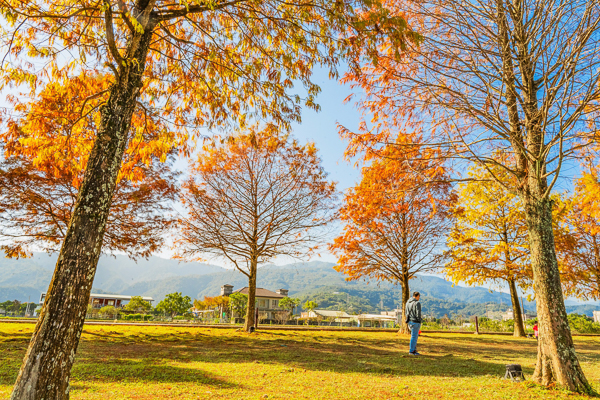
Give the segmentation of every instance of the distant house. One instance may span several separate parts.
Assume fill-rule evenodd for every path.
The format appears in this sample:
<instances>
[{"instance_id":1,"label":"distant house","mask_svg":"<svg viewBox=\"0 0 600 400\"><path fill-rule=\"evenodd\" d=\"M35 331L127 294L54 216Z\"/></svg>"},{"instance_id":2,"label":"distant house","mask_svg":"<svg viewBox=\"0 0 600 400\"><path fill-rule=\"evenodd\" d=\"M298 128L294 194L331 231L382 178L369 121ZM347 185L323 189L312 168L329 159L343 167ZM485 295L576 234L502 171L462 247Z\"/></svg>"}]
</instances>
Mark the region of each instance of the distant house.
<instances>
[{"instance_id":1,"label":"distant house","mask_svg":"<svg viewBox=\"0 0 600 400\"><path fill-rule=\"evenodd\" d=\"M352 316L343 311L329 310L312 310L310 311L301 313L301 318L307 318L326 319L333 320L336 322L348 322L352 320L352 319L356 319L356 316Z\"/></svg>"},{"instance_id":2,"label":"distant house","mask_svg":"<svg viewBox=\"0 0 600 400\"><path fill-rule=\"evenodd\" d=\"M275 312L285 311L279 305L279 301L288 296L288 289L279 289L274 292L263 288L256 288L255 296L257 309L258 308L259 312L266 313L268 319L273 319ZM221 287L221 296L228 296L234 293L238 293L248 295L249 291L249 287L246 287L233 291L233 286L226 284Z\"/></svg>"},{"instance_id":3,"label":"distant house","mask_svg":"<svg viewBox=\"0 0 600 400\"><path fill-rule=\"evenodd\" d=\"M403 313L401 309L394 309L396 310L388 311L383 311L382 310L381 315L393 317L395 318L398 324L400 324L402 317ZM422 318L426 318L427 317L424 313Z\"/></svg>"},{"instance_id":4,"label":"distant house","mask_svg":"<svg viewBox=\"0 0 600 400\"><path fill-rule=\"evenodd\" d=\"M397 323L397 315L386 315L388 312L379 314L368 314L350 315L343 311L329 310L313 310L311 311L301 313L301 318L310 318L334 321L340 323L358 322L358 325L364 327L381 327L385 326L392 327ZM396 313L390 312L389 313L398 314Z\"/></svg>"},{"instance_id":5,"label":"distant house","mask_svg":"<svg viewBox=\"0 0 600 400\"><path fill-rule=\"evenodd\" d=\"M386 315L378 314L359 314L357 318L361 327L380 327L384 326L393 327L397 322L397 316Z\"/></svg>"},{"instance_id":6,"label":"distant house","mask_svg":"<svg viewBox=\"0 0 600 400\"><path fill-rule=\"evenodd\" d=\"M503 314L502 315L502 320L505 321L509 320L514 319L514 314L513 309L509 309ZM532 318L532 316L525 313L522 313L522 317L524 321L525 321Z\"/></svg>"},{"instance_id":7,"label":"distant house","mask_svg":"<svg viewBox=\"0 0 600 400\"><path fill-rule=\"evenodd\" d=\"M505 313L502 314L502 320L505 321L512 319L514 319L514 313L512 309L508 309Z\"/></svg>"},{"instance_id":8,"label":"distant house","mask_svg":"<svg viewBox=\"0 0 600 400\"><path fill-rule=\"evenodd\" d=\"M600 323L600 311L593 311L593 316L594 322L599 323Z\"/></svg>"},{"instance_id":9,"label":"distant house","mask_svg":"<svg viewBox=\"0 0 600 400\"><path fill-rule=\"evenodd\" d=\"M388 311L381 311L381 315L385 315L394 317L398 317L402 315L402 310L398 309L394 309L396 310Z\"/></svg>"},{"instance_id":10,"label":"distant house","mask_svg":"<svg viewBox=\"0 0 600 400\"><path fill-rule=\"evenodd\" d=\"M113 306L116 308L122 308L130 301L133 296L120 295L106 294L90 294L90 299L89 304L91 304L94 309L99 309L105 306ZM46 296L45 292L41 294L39 303L42 307ZM143 300L149 302L151 305L154 300L152 297L142 297Z\"/></svg>"}]
</instances>

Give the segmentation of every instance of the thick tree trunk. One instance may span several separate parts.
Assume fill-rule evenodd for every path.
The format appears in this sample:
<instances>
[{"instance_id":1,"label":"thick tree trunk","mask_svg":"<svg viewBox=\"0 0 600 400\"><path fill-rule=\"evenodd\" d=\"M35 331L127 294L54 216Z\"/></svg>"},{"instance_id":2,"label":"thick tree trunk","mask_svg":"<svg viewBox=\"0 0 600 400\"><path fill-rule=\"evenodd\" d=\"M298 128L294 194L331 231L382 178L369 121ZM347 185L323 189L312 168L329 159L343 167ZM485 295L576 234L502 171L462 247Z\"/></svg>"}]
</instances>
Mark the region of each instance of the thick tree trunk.
<instances>
[{"instance_id":1,"label":"thick tree trunk","mask_svg":"<svg viewBox=\"0 0 600 400\"><path fill-rule=\"evenodd\" d=\"M540 200L530 195L525 197L525 209L528 226L532 268L534 276L534 286L536 298L539 334L537 365L533 376L533 380L544 385L548 385L555 382L560 386L576 392L591 392L592 390L582 370L575 351L564 303L555 249L552 225L552 209L551 202L547 197Z\"/></svg>"},{"instance_id":2,"label":"thick tree trunk","mask_svg":"<svg viewBox=\"0 0 600 400\"><path fill-rule=\"evenodd\" d=\"M255 308L257 307L255 294L256 292L257 270L257 261L253 259L251 261L249 282L248 289L248 300L246 316L244 329L248 332L250 331L250 328L255 326Z\"/></svg>"},{"instance_id":3,"label":"thick tree trunk","mask_svg":"<svg viewBox=\"0 0 600 400\"><path fill-rule=\"evenodd\" d=\"M47 294L46 298L11 396L11 400L64 400L69 398L69 380L84 322L90 294L102 245L103 237L117 178L131 125L131 120L142 83L142 75L153 29L147 29L135 53L128 56L138 62L127 70L127 76L121 76L111 89L108 101L102 108L100 127L86 169L85 175Z\"/></svg>"},{"instance_id":4,"label":"thick tree trunk","mask_svg":"<svg viewBox=\"0 0 600 400\"><path fill-rule=\"evenodd\" d=\"M404 276L401 282L402 292L402 315L400 323L400 329L398 333L408 334L410 332L408 328L408 324L406 322L406 305L410 297L409 281L408 276Z\"/></svg>"},{"instance_id":5,"label":"thick tree trunk","mask_svg":"<svg viewBox=\"0 0 600 400\"><path fill-rule=\"evenodd\" d=\"M552 223L552 205L547 193L548 185L545 177L547 161L544 155L546 138L541 123L543 111L538 109L538 101L539 83L536 79L534 58L530 52L530 41L520 14L518 19L512 18L515 23L513 38L517 43L518 65L521 76L524 130L522 128L519 115L515 114L510 120L514 131L510 136L521 181L521 196L524 202L529 235L530 254L536 298L539 334L537 363L533 378L536 382L548 385L555 382L559 385L572 391L588 392L592 390L583 373L575 351L569 326L563 297L556 254ZM503 0L498 0L500 36L505 71L505 78L511 99L516 92L515 84L517 80L513 71L512 56L509 49L508 28ZM523 12L523 8L516 7L519 13ZM512 109L516 111L516 104L513 104Z\"/></svg>"},{"instance_id":6,"label":"thick tree trunk","mask_svg":"<svg viewBox=\"0 0 600 400\"><path fill-rule=\"evenodd\" d=\"M508 281L510 289L511 299L513 311L514 319L514 337L524 337L526 336L524 328L523 317L516 287L514 280Z\"/></svg>"}]
</instances>

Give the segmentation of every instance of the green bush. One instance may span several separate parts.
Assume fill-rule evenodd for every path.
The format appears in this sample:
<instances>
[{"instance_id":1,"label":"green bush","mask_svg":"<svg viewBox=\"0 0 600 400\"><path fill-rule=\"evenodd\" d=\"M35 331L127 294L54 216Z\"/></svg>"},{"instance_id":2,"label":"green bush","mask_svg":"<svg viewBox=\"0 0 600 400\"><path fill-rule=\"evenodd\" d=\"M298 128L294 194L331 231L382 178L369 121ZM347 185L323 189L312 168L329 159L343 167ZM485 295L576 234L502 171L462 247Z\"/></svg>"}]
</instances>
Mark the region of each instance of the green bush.
<instances>
[{"instance_id":1,"label":"green bush","mask_svg":"<svg viewBox=\"0 0 600 400\"><path fill-rule=\"evenodd\" d=\"M153 315L137 314L128 314L123 316L123 320L132 321L149 321L153 319Z\"/></svg>"},{"instance_id":2,"label":"green bush","mask_svg":"<svg viewBox=\"0 0 600 400\"><path fill-rule=\"evenodd\" d=\"M439 322L435 321L425 321L422 325L422 329L433 330L443 330L445 329Z\"/></svg>"},{"instance_id":3,"label":"green bush","mask_svg":"<svg viewBox=\"0 0 600 400\"><path fill-rule=\"evenodd\" d=\"M116 318L119 313L119 311L113 306L104 306L97 312L102 316L106 318L107 317Z\"/></svg>"},{"instance_id":4,"label":"green bush","mask_svg":"<svg viewBox=\"0 0 600 400\"><path fill-rule=\"evenodd\" d=\"M600 323L594 323L592 319L584 315L578 314L569 314L568 319L571 330L577 333L592 334L600 333Z\"/></svg>"},{"instance_id":5,"label":"green bush","mask_svg":"<svg viewBox=\"0 0 600 400\"><path fill-rule=\"evenodd\" d=\"M479 326L480 330L484 331L493 332L514 332L514 322L512 319L504 321L494 320L490 319L486 317L481 317L479 320Z\"/></svg>"}]
</instances>

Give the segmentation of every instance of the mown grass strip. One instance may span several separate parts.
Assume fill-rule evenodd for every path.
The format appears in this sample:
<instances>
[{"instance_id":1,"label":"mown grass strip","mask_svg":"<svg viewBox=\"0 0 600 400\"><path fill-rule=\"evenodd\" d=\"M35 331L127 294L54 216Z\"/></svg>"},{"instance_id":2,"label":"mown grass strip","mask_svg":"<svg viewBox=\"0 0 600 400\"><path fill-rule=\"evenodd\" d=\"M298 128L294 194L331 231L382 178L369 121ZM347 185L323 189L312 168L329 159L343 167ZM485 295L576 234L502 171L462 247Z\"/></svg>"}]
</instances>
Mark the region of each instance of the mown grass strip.
<instances>
[{"instance_id":1,"label":"mown grass strip","mask_svg":"<svg viewBox=\"0 0 600 400\"><path fill-rule=\"evenodd\" d=\"M587 398L558 390L548 390L529 383L514 383L503 379L505 364L518 363L524 367L526 376L530 378L535 364L536 340L497 335L423 334L418 347L425 356L418 358L407 355L409 337L387 332L297 331L260 331L252 335L234 330L153 326L85 325L72 379L72 399L79 399L257 399L261 398L288 399L490 399L582 399ZM32 324L6 324L0 322L0 399L9 396L33 328ZM575 341L585 373L596 388L600 389L600 337L577 337Z\"/></svg>"}]
</instances>

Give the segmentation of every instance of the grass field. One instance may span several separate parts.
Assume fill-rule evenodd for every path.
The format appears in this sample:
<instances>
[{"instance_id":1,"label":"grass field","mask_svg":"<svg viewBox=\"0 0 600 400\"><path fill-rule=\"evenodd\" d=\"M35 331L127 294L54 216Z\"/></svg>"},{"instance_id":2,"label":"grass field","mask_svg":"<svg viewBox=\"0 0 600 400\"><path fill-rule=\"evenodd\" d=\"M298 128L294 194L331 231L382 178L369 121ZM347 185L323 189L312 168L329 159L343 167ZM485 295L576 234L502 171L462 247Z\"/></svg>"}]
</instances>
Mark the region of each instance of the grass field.
<instances>
[{"instance_id":1,"label":"grass field","mask_svg":"<svg viewBox=\"0 0 600 400\"><path fill-rule=\"evenodd\" d=\"M305 332L291 331L246 333L223 329L167 327L85 326L72 378L72 399L317 399L535 399L577 399L588 398L557 390L547 390L528 383L515 383L502 379L506 363L520 363L530 378L535 362L536 340L514 338L506 336L446 334L424 334L419 340L419 350L426 356L414 357L407 355L408 337L390 333L366 332ZM8 398L34 325L0 323L0 399ZM576 337L576 346L585 372L596 388L600 390L600 337Z\"/></svg>"}]
</instances>

